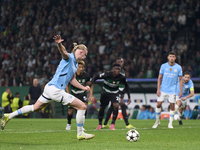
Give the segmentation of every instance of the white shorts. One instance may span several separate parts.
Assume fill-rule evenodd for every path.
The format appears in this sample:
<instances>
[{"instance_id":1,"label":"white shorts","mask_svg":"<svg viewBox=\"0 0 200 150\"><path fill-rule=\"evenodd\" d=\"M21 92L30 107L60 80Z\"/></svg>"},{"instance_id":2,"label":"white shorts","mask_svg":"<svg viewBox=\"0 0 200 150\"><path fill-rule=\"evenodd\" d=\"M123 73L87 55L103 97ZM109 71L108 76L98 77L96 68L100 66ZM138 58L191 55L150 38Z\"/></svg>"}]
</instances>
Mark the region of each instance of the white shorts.
<instances>
[{"instance_id":1,"label":"white shorts","mask_svg":"<svg viewBox=\"0 0 200 150\"><path fill-rule=\"evenodd\" d=\"M157 95L157 101L161 102L165 100L166 99L168 99L170 103L175 103L176 101L176 93L172 94L166 94L168 93L161 92L161 94L159 98Z\"/></svg>"},{"instance_id":2,"label":"white shorts","mask_svg":"<svg viewBox=\"0 0 200 150\"><path fill-rule=\"evenodd\" d=\"M181 107L184 108L186 107L187 103L187 99L183 101L184 100L181 100L182 99L178 97L180 96L176 96L176 101L180 100L181 101Z\"/></svg>"},{"instance_id":3,"label":"white shorts","mask_svg":"<svg viewBox=\"0 0 200 150\"><path fill-rule=\"evenodd\" d=\"M43 103L48 103L52 101L54 101L62 103L63 105L67 105L69 103L74 102L72 101L76 98L74 96L68 93L67 93L62 89L60 89L54 86L55 85L50 85L50 86L47 84L46 84L42 95L40 96L38 100Z\"/></svg>"}]
</instances>

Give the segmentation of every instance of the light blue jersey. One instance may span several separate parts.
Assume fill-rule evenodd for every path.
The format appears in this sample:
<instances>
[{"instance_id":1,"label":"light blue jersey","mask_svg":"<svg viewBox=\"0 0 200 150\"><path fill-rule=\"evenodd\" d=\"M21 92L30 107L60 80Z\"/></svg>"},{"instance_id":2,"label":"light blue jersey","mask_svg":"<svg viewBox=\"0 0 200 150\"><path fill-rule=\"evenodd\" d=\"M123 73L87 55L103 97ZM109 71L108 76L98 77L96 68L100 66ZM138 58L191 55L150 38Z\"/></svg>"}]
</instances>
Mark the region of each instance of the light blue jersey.
<instances>
[{"instance_id":1,"label":"light blue jersey","mask_svg":"<svg viewBox=\"0 0 200 150\"><path fill-rule=\"evenodd\" d=\"M182 67L176 63L172 66L170 66L168 62L163 64L162 63L159 74L163 75L161 84L161 88L160 90L165 93L170 94L174 94L176 93L177 83L179 79L180 78L177 78L182 76Z\"/></svg>"},{"instance_id":2,"label":"light blue jersey","mask_svg":"<svg viewBox=\"0 0 200 150\"><path fill-rule=\"evenodd\" d=\"M76 61L74 53L67 53L69 54L69 58L66 60L62 59L60 62L60 63L57 68L56 72L52 79L49 81L48 85L53 85L60 89L65 89L65 88L71 80L75 73L76 73L78 65L77 61Z\"/></svg>"},{"instance_id":3,"label":"light blue jersey","mask_svg":"<svg viewBox=\"0 0 200 150\"><path fill-rule=\"evenodd\" d=\"M183 88L182 97L188 96L190 93L190 88L192 90L193 89L194 91L194 85L192 80L190 79L187 83L183 83ZM177 87L177 97L180 91L180 85L178 80Z\"/></svg>"}]
</instances>

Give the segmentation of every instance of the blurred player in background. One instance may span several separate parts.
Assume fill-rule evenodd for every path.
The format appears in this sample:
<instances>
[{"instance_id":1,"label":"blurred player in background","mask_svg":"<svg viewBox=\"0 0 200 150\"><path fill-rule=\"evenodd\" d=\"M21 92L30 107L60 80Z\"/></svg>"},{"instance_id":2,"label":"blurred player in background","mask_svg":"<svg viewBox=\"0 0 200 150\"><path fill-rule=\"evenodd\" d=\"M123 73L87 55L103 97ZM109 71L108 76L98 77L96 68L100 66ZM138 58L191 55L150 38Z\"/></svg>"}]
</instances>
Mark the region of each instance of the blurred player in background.
<instances>
[{"instance_id":1,"label":"blurred player in background","mask_svg":"<svg viewBox=\"0 0 200 150\"><path fill-rule=\"evenodd\" d=\"M119 86L120 84L124 84L128 94L128 101L132 101L130 99L130 95L129 86L126 80L126 77L121 74L120 75L121 70L121 66L118 64L114 64L112 67L112 71L109 71L105 73L101 73L93 78L92 81L93 84L97 79L104 79L104 83L102 89L102 91L100 99L100 107L98 119L99 119L99 124L97 128L95 129L101 129L102 127L102 122L104 114L104 111L107 105L111 102L113 109L113 115L112 122L110 128L110 130L115 130L115 123L118 113L118 109L120 100L119 93Z\"/></svg>"},{"instance_id":2,"label":"blurred player in background","mask_svg":"<svg viewBox=\"0 0 200 150\"><path fill-rule=\"evenodd\" d=\"M178 94L180 91L180 85L178 81L177 87L177 91L176 102L174 115L177 111L178 113L178 118L177 118L179 122L179 125L182 125L182 121L181 118L180 118L183 113L183 111L185 108L187 104L187 99L193 96L194 96L194 86L193 81L189 78L191 78L191 76L190 72L186 71L187 72L184 72L182 80L183 82L183 88L182 97L179 97Z\"/></svg>"},{"instance_id":3,"label":"blurred player in background","mask_svg":"<svg viewBox=\"0 0 200 150\"><path fill-rule=\"evenodd\" d=\"M82 101L87 107L88 102L89 101L87 100L92 101L93 91L93 85L91 83L90 79L90 75L84 71L85 66L85 62L83 61L79 61L78 64L78 66L76 74L76 79L81 85L86 86L86 85L90 86L89 98L87 98L87 92L81 89L77 88L74 86L70 84L67 85L66 90L67 93L70 93L69 88L70 85L71 87L71 94L73 95ZM68 116L67 114L68 123L66 127L66 130L70 130L71 128L71 120L73 116L74 109L73 107L69 107L68 110ZM85 116L86 118L86 114L85 112Z\"/></svg>"},{"instance_id":4,"label":"blurred player in background","mask_svg":"<svg viewBox=\"0 0 200 150\"><path fill-rule=\"evenodd\" d=\"M13 97L14 98L10 89L11 88L6 88L5 92L2 94L2 104L1 104L3 108L4 106L4 113L8 113L12 112L11 106L10 106L12 102Z\"/></svg>"},{"instance_id":5,"label":"blurred player in background","mask_svg":"<svg viewBox=\"0 0 200 150\"><path fill-rule=\"evenodd\" d=\"M62 103L63 105L67 105L73 107L78 110L77 111L76 117L77 125L77 139L81 140L82 139L90 139L94 137L94 135L92 134L88 134L83 132L83 125L85 121L85 114L86 108L87 108L85 104L77 98L70 94L65 92L64 88L65 89L69 82L74 86L85 91L89 91L91 87L82 85L76 80L75 75L78 66L77 61L79 61L85 59L88 52L87 48L86 46L82 44L78 45L74 42L74 47L72 51L72 53L68 53L65 48L61 43L63 40L60 35L58 35L53 37L53 38L57 44L59 50L62 56L62 60L60 62L58 66L55 74L51 80L45 86L43 94L42 94L34 105L28 105L23 107L12 113L8 114L4 114L2 118L1 125L2 130L3 130L8 121L14 117L23 114L31 112L40 110L46 106L53 100Z\"/></svg>"},{"instance_id":6,"label":"blurred player in background","mask_svg":"<svg viewBox=\"0 0 200 150\"><path fill-rule=\"evenodd\" d=\"M125 91L123 90L125 90L124 85L119 85L119 91L120 103L119 103L121 107L122 113L126 126L126 128L130 129L135 128L135 127L130 124L129 124L128 120L128 116L126 112L127 105L126 107L124 100L124 95ZM102 128L109 128L111 127L107 124L111 115L111 114L113 111L113 106L111 105L108 110L107 113L106 118L104 122L104 126L103 124ZM124 76L125 76L125 71L123 69L124 62L123 58L119 57L118 59L117 57L116 63L119 64L120 64L121 68L122 68L120 73ZM131 102L129 98L127 104L129 105Z\"/></svg>"},{"instance_id":7,"label":"blurred player in background","mask_svg":"<svg viewBox=\"0 0 200 150\"><path fill-rule=\"evenodd\" d=\"M180 91L178 95L180 98L182 95L182 85L183 87L182 78L182 67L176 63L175 64L176 56L174 52L170 52L168 55L168 62L165 63L161 65L161 66L158 78L157 87L157 98L156 117L156 121L152 128L157 128L157 127L160 123L160 121L161 107L164 100L168 98L168 99L170 103L170 116L169 121L168 128L173 128L172 124L173 122L175 108L176 96L176 88L178 80L179 80L180 87Z\"/></svg>"}]
</instances>

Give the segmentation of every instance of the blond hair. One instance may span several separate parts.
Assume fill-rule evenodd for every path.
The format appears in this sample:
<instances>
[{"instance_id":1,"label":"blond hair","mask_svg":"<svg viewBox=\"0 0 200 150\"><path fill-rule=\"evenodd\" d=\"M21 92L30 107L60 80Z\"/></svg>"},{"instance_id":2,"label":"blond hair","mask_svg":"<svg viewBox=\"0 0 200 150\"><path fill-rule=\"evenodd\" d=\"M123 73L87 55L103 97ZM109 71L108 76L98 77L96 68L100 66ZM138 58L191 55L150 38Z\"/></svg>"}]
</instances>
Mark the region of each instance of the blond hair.
<instances>
[{"instance_id":1,"label":"blond hair","mask_svg":"<svg viewBox=\"0 0 200 150\"><path fill-rule=\"evenodd\" d=\"M72 51L74 54L76 50L79 49L83 50L87 50L87 48L84 44L80 44L78 45L77 43L73 43L73 47L74 47Z\"/></svg>"},{"instance_id":2,"label":"blond hair","mask_svg":"<svg viewBox=\"0 0 200 150\"><path fill-rule=\"evenodd\" d=\"M78 61L78 66L79 64L85 66L85 62L83 60L79 60L81 61Z\"/></svg>"}]
</instances>

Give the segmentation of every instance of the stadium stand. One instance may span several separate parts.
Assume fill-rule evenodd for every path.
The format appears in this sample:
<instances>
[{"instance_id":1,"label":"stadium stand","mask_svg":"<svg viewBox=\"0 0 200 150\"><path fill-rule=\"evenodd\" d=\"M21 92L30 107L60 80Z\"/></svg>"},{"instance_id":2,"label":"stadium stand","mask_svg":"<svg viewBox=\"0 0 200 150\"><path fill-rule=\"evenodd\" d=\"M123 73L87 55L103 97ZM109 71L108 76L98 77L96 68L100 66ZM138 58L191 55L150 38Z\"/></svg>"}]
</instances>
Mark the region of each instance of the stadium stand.
<instances>
[{"instance_id":1,"label":"stadium stand","mask_svg":"<svg viewBox=\"0 0 200 150\"><path fill-rule=\"evenodd\" d=\"M75 42L86 44L89 50L88 56L86 62L86 71L92 76L100 72L107 71L118 56L125 57L125 69L127 78L156 78L161 64L166 61L166 54L173 49L177 54L177 62L183 67L183 71L188 70L192 73L192 77L200 77L200 39L199 35L200 31L200 2L196 0L165 0L165 2L158 0L129 0L123 1L109 0L94 1L84 0L80 1L76 0L60 0L54 1L48 0L34 1L12 0L0 0L0 86L21 86L30 85L34 77L38 78L41 84L45 84L53 75L60 59L59 52L52 38L54 35L61 34L65 41L63 43L69 52L72 48L72 43Z\"/></svg>"}]
</instances>

